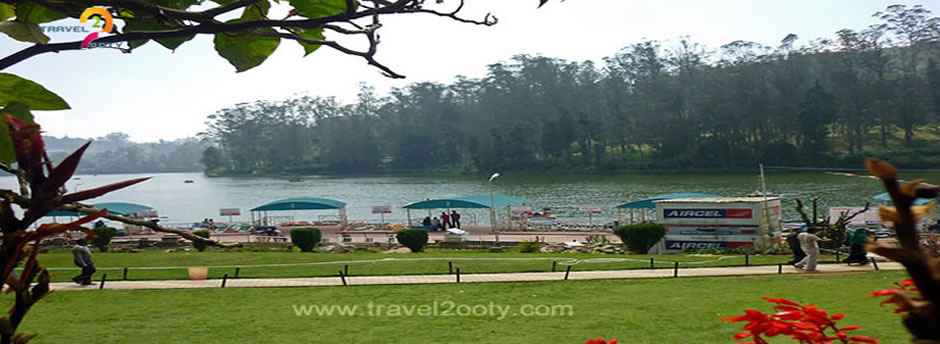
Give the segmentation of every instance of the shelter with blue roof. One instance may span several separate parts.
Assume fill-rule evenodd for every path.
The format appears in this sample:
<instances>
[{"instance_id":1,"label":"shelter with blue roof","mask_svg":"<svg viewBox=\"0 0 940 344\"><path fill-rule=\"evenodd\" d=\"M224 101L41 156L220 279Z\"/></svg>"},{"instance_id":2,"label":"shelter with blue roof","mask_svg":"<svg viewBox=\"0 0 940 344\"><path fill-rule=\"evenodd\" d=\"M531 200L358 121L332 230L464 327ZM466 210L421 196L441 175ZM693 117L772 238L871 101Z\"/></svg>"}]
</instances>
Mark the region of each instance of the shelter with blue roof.
<instances>
[{"instance_id":1,"label":"shelter with blue roof","mask_svg":"<svg viewBox=\"0 0 940 344\"><path fill-rule=\"evenodd\" d=\"M449 198L431 199L409 203L402 207L406 209L408 226L412 227L411 215L410 210L415 209L454 209L489 209L491 225L495 230L495 209L517 205L527 204L528 200L499 194L481 194Z\"/></svg>"},{"instance_id":2,"label":"shelter with blue roof","mask_svg":"<svg viewBox=\"0 0 940 344\"><path fill-rule=\"evenodd\" d=\"M259 220L266 220L268 211L312 210L329 210L333 209L338 210L341 226L345 227L348 222L346 214L346 203L341 201L331 199L315 197L300 197L296 198L290 198L273 201L268 203L251 209L252 222L255 223L255 212L259 212Z\"/></svg>"}]
</instances>

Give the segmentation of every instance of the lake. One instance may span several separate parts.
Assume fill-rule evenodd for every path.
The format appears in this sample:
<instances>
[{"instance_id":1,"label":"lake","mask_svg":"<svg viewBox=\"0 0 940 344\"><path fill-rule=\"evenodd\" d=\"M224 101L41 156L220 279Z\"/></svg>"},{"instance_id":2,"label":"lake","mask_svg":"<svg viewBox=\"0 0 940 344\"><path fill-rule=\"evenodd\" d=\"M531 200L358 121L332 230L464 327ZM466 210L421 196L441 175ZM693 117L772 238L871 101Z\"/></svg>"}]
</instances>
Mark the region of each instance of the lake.
<instances>
[{"instance_id":1,"label":"lake","mask_svg":"<svg viewBox=\"0 0 940 344\"><path fill-rule=\"evenodd\" d=\"M607 175L523 175L505 173L491 183L486 184L487 174L474 178L462 176L372 176L364 177L304 176L300 182L290 182L287 177L220 177L210 178L198 173L121 174L107 175L81 175L67 183L70 191L81 190L137 177L152 176L151 180L104 196L89 203L122 201L149 205L158 210L163 222L176 223L198 221L209 217L219 222L228 221L227 217L219 216L219 208L240 208L243 215L234 217L234 221L249 221L249 209L277 199L293 197L322 197L345 201L350 220L378 221L380 215L371 213L371 206L391 205L393 213L385 216L386 221L403 222L406 216L402 205L419 200L466 195L496 193L527 199L535 209L550 208L562 219L587 221L587 216L577 214L577 206L596 205L603 207L603 214L592 218L598 221L616 220L616 205L663 193L684 192L712 193L727 196L742 196L757 189L759 184L758 172L752 174L629 174ZM783 172L771 171L766 174L767 188L784 196L784 216L786 220L798 219L793 198L800 198L807 203L813 196L819 196L824 210L830 206L861 206L874 195L882 192L880 180L830 175L822 172ZM330 211L295 211L271 214L294 216L297 221L315 219L321 215L336 215ZM488 223L488 215L480 211L465 211L464 222ZM0 177L0 187L15 189L17 184L12 176ZM920 177L935 181L940 180L940 172L905 176L909 178ZM416 211L411 216L419 221L428 212Z\"/></svg>"}]
</instances>

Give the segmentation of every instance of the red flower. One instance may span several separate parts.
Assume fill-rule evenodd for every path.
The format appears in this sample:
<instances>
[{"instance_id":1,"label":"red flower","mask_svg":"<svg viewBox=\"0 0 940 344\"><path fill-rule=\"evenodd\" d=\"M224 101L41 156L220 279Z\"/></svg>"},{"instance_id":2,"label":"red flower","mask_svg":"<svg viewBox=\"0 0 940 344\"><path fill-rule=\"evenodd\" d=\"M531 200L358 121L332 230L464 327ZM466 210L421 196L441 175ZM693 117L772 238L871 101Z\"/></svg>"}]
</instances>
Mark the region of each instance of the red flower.
<instances>
[{"instance_id":1,"label":"red flower","mask_svg":"<svg viewBox=\"0 0 940 344\"><path fill-rule=\"evenodd\" d=\"M618 339L615 338L608 342L602 338L598 337L599 338L591 339L585 341L585 344L617 344L618 340Z\"/></svg>"},{"instance_id":2,"label":"red flower","mask_svg":"<svg viewBox=\"0 0 940 344\"><path fill-rule=\"evenodd\" d=\"M829 343L868 343L864 340L877 340L863 336L856 336L862 340L853 342L846 332L860 328L857 324L840 328L836 326L836 321L843 319L844 315L840 313L831 315L814 305L803 306L796 302L781 298L763 297L766 301L776 304L773 308L776 312L770 315L754 310L745 310L745 315L723 318L719 321L736 322L748 322L743 327L744 331L734 334L733 339L738 340L752 337L754 344L765 344L769 342L762 337L774 337L780 335L788 336L802 343L824 344Z\"/></svg>"}]
</instances>

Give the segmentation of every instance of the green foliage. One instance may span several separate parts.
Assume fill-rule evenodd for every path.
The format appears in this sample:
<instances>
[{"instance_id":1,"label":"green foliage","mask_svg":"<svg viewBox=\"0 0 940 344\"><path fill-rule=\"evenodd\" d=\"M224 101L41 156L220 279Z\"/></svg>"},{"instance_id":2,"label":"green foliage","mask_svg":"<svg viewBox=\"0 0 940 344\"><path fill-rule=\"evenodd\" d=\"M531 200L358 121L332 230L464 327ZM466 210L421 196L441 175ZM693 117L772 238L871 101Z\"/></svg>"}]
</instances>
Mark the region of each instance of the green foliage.
<instances>
[{"instance_id":1,"label":"green foliage","mask_svg":"<svg viewBox=\"0 0 940 344\"><path fill-rule=\"evenodd\" d=\"M16 21L5 21L0 23L0 31L13 39L24 42L47 44L50 38L42 32L38 24L34 23L27 23Z\"/></svg>"},{"instance_id":2,"label":"green foliage","mask_svg":"<svg viewBox=\"0 0 940 344\"><path fill-rule=\"evenodd\" d=\"M315 40L325 40L324 29L322 28L315 28L313 29L298 29L297 31L298 35L304 38ZM304 57L312 53L321 47L321 45L315 44L311 44L299 41L297 42L303 47L305 52Z\"/></svg>"},{"instance_id":3,"label":"green foliage","mask_svg":"<svg viewBox=\"0 0 940 344\"><path fill-rule=\"evenodd\" d=\"M304 227L303 228L291 229L290 234L292 244L300 248L304 252L312 252L314 247L321 241L321 233L319 228Z\"/></svg>"},{"instance_id":4,"label":"green foliage","mask_svg":"<svg viewBox=\"0 0 940 344\"><path fill-rule=\"evenodd\" d=\"M399 232L396 236L398 243L409 248L413 252L422 252L428 241L428 233L426 229L420 228L412 228L408 229L405 229Z\"/></svg>"},{"instance_id":5,"label":"green foliage","mask_svg":"<svg viewBox=\"0 0 940 344\"><path fill-rule=\"evenodd\" d=\"M0 3L0 20L4 21L15 16L15 12L13 7L9 4L5 3Z\"/></svg>"},{"instance_id":6,"label":"green foliage","mask_svg":"<svg viewBox=\"0 0 940 344\"><path fill-rule=\"evenodd\" d=\"M92 246L98 248L102 252L107 252L108 248L108 245L113 237L117 235L117 229L110 227L97 227L93 229L94 234L95 232L96 237L91 243Z\"/></svg>"},{"instance_id":7,"label":"green foliage","mask_svg":"<svg viewBox=\"0 0 940 344\"><path fill-rule=\"evenodd\" d=\"M345 0L290 0L290 5L296 9L298 15L309 18L321 18L341 14L346 11Z\"/></svg>"},{"instance_id":8,"label":"green foliage","mask_svg":"<svg viewBox=\"0 0 940 344\"><path fill-rule=\"evenodd\" d=\"M24 23L34 23L39 24L66 18L66 14L59 12L33 2L20 2L15 9L16 21Z\"/></svg>"},{"instance_id":9,"label":"green foliage","mask_svg":"<svg viewBox=\"0 0 940 344\"><path fill-rule=\"evenodd\" d=\"M664 226L658 223L644 222L644 223L622 226L615 229L614 232L624 243L630 251L636 254L647 254L650 248L665 237L666 230Z\"/></svg>"},{"instance_id":10,"label":"green foliage","mask_svg":"<svg viewBox=\"0 0 940 344\"><path fill-rule=\"evenodd\" d=\"M151 17L142 17L140 18L125 19L125 24L123 28L124 32L158 31L170 30L177 27L166 25L166 22L162 22L158 19ZM166 48L172 50L174 50L184 43L192 39L194 36L186 36L188 37L166 38L156 39L155 41ZM133 41L128 43L131 48L136 48L145 44L147 40L141 41Z\"/></svg>"},{"instance_id":11,"label":"green foliage","mask_svg":"<svg viewBox=\"0 0 940 344\"><path fill-rule=\"evenodd\" d=\"M518 246L519 253L539 253L543 243L539 241L531 240L533 241L527 240L521 241Z\"/></svg>"},{"instance_id":12,"label":"green foliage","mask_svg":"<svg viewBox=\"0 0 940 344\"><path fill-rule=\"evenodd\" d=\"M236 72L242 72L258 66L265 61L267 57L273 53L280 43L280 38L276 37L267 37L252 35L248 32L242 32L240 33L219 33L215 34L214 42L216 51L231 64L236 67ZM277 33L274 29L269 28L257 29L262 32L271 33ZM246 21L243 19L228 20L227 23L234 23Z\"/></svg>"},{"instance_id":13,"label":"green foliage","mask_svg":"<svg viewBox=\"0 0 940 344\"><path fill-rule=\"evenodd\" d=\"M26 106L32 110L65 110L70 108L68 104L59 96L40 85L34 82L9 73L0 73L0 105L5 105L14 102L19 102Z\"/></svg>"},{"instance_id":14,"label":"green foliage","mask_svg":"<svg viewBox=\"0 0 940 344\"><path fill-rule=\"evenodd\" d=\"M201 242L197 241L192 241L193 247L197 249L200 252L204 251L208 246L208 244L206 243ZM210 238L210 232L207 230L195 230L191 232L193 233L191 234L205 238Z\"/></svg>"}]
</instances>

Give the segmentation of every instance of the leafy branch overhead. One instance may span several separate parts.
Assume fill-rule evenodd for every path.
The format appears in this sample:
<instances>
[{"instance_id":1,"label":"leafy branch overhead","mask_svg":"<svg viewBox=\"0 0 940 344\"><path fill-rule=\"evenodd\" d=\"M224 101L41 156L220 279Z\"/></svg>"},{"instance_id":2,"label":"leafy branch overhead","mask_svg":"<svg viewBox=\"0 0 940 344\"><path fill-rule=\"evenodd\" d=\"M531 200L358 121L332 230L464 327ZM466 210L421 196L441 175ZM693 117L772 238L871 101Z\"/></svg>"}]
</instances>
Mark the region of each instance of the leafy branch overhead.
<instances>
[{"instance_id":1,"label":"leafy branch overhead","mask_svg":"<svg viewBox=\"0 0 940 344\"><path fill-rule=\"evenodd\" d=\"M40 24L66 18L79 19L88 7L103 7L116 22L109 32L102 32L94 42L100 44L127 42L126 48L118 48L128 53L150 41L154 41L168 49L174 50L197 35L213 35L216 52L241 72L258 66L276 50L282 40L295 41L303 47L306 56L324 45L348 55L360 57L389 77L398 78L405 77L374 59L380 39L377 32L382 26L379 18L393 14L429 14L467 23L490 26L496 24L497 18L488 13L482 20L467 19L459 16L465 1L436 0L432 5L423 0L284 0L213 0L217 6L206 8L209 3L198 0L101 0L86 1L74 0L50 1L44 0L28 1L2 0L0 4L0 31L12 39L36 44L0 59L0 71L38 54L82 49L82 41L49 43L50 38L41 31ZM368 43L365 49L354 49L337 41L344 37L355 37ZM540 8L548 0L539 0Z\"/></svg>"}]
</instances>

